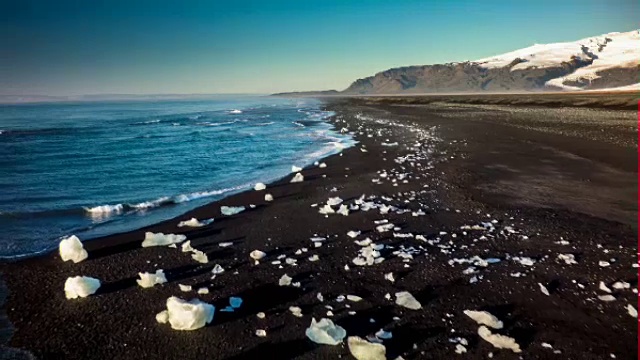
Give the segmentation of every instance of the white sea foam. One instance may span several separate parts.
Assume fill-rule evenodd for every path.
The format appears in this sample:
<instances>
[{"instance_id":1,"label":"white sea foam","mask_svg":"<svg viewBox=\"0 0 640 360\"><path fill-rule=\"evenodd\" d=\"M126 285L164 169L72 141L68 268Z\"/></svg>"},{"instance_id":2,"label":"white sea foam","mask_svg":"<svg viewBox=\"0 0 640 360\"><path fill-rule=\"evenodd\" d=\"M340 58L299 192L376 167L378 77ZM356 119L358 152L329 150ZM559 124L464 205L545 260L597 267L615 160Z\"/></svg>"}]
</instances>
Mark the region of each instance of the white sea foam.
<instances>
[{"instance_id":1,"label":"white sea foam","mask_svg":"<svg viewBox=\"0 0 640 360\"><path fill-rule=\"evenodd\" d=\"M229 113L232 114L239 114L243 113L242 111L237 109L232 109L234 110L230 110Z\"/></svg>"},{"instance_id":2,"label":"white sea foam","mask_svg":"<svg viewBox=\"0 0 640 360\"><path fill-rule=\"evenodd\" d=\"M121 213L124 209L124 205L122 204L117 204L113 205L102 205L89 208L85 207L84 209L93 216L102 216L115 213Z\"/></svg>"}]
</instances>

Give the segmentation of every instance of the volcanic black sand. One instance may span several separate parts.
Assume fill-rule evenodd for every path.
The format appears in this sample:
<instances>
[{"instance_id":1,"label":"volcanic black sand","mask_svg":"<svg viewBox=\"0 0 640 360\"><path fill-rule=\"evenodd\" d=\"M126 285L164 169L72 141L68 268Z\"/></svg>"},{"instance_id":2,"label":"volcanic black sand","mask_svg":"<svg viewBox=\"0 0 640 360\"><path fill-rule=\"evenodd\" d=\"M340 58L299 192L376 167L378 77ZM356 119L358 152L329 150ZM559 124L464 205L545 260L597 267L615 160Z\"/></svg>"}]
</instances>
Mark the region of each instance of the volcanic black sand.
<instances>
[{"instance_id":1,"label":"volcanic black sand","mask_svg":"<svg viewBox=\"0 0 640 360\"><path fill-rule=\"evenodd\" d=\"M140 230L84 243L90 258L80 263L62 262L57 253L3 265L0 269L10 291L5 309L15 329L8 346L29 351L39 358L92 359L321 359L352 358L346 346L317 345L304 336L312 318L328 317L347 330L348 335L365 337L383 329L392 333L393 338L384 340L388 359L485 359L491 356L495 359L636 359L637 349L637 319L629 314L628 304L637 309L637 202L637 119L634 111L569 107L481 105L435 102L423 104L365 99L331 99L326 106L336 112L335 127L353 133L359 144L325 160L327 168L312 166L303 171L305 182L289 184L290 176L260 191L248 191L202 207L178 218ZM171 295L187 299L197 297L222 309L233 295L245 300L241 308L232 313L216 312L212 324L194 331L176 331L154 319ZM514 338L523 351L519 354L495 348L477 335L478 324L462 313L466 310L486 310L504 322L504 328L493 332ZM144 231L185 234L194 247L208 253L209 264L196 263L188 253L169 247L141 248ZM103 285L96 294L82 299L66 300L63 289L66 278L77 274L99 278ZM368 238L386 247L379 252L384 261L370 266L356 266L352 261L362 247L354 242ZM169 282L146 290L135 284L138 272L150 272L163 268ZM339 197L349 206L361 205L347 216L317 212L331 197ZM395 305L395 292L408 291L423 305L419 311ZM177 228L178 220L215 217L215 222L203 228ZM228 217L220 215L220 205L247 206L247 211ZM268 256L255 266L248 253L256 249L266 251ZM388 220L397 228L384 232L376 231L376 220ZM278 286L278 279L286 273L302 286ZM273 265L280 255L297 259L297 265ZM362 296L362 302L337 301L338 295ZM464 338L466 354L455 354L457 338ZM226 271L212 280L211 269L219 263ZM558 254L573 254L578 264L567 264ZM310 237L327 237L321 247L314 247ZM193 284L194 292L180 292L178 284ZM303 317L294 317L288 307L302 307ZM200 286L209 288L207 296L194 293ZM264 202L264 193L274 194L274 202ZM267 337L256 337L256 329L265 329ZM611 290L610 294L598 288L601 281ZM355 239L346 235L350 231L362 231ZM386 273L394 273L395 283L385 279ZM234 242L231 247L218 247L220 242ZM602 295L613 295L614 301L604 301ZM263 320L255 316L259 312L267 313ZM480 259L501 259L488 264ZM307 260L315 253L319 261Z\"/></svg>"}]
</instances>

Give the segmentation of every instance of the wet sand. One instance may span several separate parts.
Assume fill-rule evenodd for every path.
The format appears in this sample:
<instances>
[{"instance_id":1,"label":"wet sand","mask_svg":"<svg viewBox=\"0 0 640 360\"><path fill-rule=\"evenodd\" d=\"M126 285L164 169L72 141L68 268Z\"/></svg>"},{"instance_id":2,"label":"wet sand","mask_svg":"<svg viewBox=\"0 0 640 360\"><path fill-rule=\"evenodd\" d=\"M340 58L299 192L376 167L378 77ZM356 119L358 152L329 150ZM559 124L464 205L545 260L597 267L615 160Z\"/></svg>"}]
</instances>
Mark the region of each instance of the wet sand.
<instances>
[{"instance_id":1,"label":"wet sand","mask_svg":"<svg viewBox=\"0 0 640 360\"><path fill-rule=\"evenodd\" d=\"M311 167L304 170L305 182L289 184L291 176L266 187L276 200L266 204L263 191L241 193L148 228L84 243L90 258L78 264L62 262L56 253L1 265L2 276L10 290L6 311L15 329L9 346L30 351L38 358L93 359L251 359L268 356L280 359L320 359L351 358L345 345L316 345L303 335L312 318L327 317L327 305L332 306L333 320L347 330L348 335L368 336L383 328L394 336L384 342L388 358L423 359L486 359L491 352L495 360L519 358L509 350L497 350L477 335L478 325L462 313L467 309L489 311L506 324L498 333L511 336L521 345L523 358L604 359L635 359L637 352L637 320L627 313L627 304L637 305L636 233L637 229L637 136L635 112L620 110L461 104L446 102L423 104L351 98L327 100L327 108L336 111L335 127L350 130L361 144L324 160L326 168ZM155 321L155 314L164 309L166 299L173 295L188 299L197 297L222 309L230 296L241 296L244 305L233 313L216 312L212 324L192 332L177 332ZM208 253L209 264L200 264L178 249L164 247L140 248L145 231L186 234L194 247ZM375 203L395 206L398 210L352 211L348 216L319 214L317 208L336 195L352 206L363 193ZM91 275L104 283L96 295L77 300L65 300L62 284L68 276ZM351 263L361 247L345 234L353 229L362 232L357 241L367 237L387 247L380 252L385 261L368 267ZM135 282L138 272L164 269L169 282L150 289L140 288ZM410 311L393 303L395 292L410 291L424 308ZM598 300L600 280L611 287L614 282L627 281L633 289L613 290L614 302ZM177 228L178 220L215 217L213 225L195 229ZM454 259L468 259L475 256L502 260L487 266L450 263ZM220 207L253 204L257 207L230 217L220 216ZM178 283L210 288L207 295L180 292ZM278 279L285 273L302 283L300 288L278 286ZM256 267L247 254L255 249L266 251L268 257ZM450 339L461 337L467 339L466 354L458 355ZM380 233L374 222L385 218L399 229ZM297 259L297 266L270 264L281 255ZM494 230L463 230L463 225L476 225L491 221ZM558 254L574 254L578 263L570 266L557 259ZM361 302L337 301L337 296L352 294L364 298ZM211 268L219 263L226 271L211 281ZM309 239L317 235L328 239L317 249ZM536 261L531 267L513 259L526 256ZM303 317L294 317L287 308L301 306ZM258 328L268 331L265 339L253 335ZM395 283L384 279L388 272L394 273ZM231 247L218 247L220 242L234 242ZM541 292L539 284L549 289L549 297ZM314 253L320 258L315 263L307 260ZM255 317L261 311L266 313L265 320Z\"/></svg>"}]
</instances>

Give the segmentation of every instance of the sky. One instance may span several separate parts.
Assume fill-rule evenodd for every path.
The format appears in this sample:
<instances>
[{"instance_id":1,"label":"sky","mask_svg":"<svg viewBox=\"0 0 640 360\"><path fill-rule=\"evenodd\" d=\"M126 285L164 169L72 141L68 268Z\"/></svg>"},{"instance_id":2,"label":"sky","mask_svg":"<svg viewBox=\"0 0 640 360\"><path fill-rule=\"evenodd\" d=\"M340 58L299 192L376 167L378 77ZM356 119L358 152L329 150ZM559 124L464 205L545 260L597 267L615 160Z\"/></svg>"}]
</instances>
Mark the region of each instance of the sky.
<instances>
[{"instance_id":1,"label":"sky","mask_svg":"<svg viewBox=\"0 0 640 360\"><path fill-rule=\"evenodd\" d=\"M353 81L393 67L479 59L539 43L569 41L610 32L637 30L640 2L633 0L579 0L498 1L326 0L217 1L115 0L42 0L0 0L0 95L159 94L268 93L286 91L344 89Z\"/></svg>"}]
</instances>

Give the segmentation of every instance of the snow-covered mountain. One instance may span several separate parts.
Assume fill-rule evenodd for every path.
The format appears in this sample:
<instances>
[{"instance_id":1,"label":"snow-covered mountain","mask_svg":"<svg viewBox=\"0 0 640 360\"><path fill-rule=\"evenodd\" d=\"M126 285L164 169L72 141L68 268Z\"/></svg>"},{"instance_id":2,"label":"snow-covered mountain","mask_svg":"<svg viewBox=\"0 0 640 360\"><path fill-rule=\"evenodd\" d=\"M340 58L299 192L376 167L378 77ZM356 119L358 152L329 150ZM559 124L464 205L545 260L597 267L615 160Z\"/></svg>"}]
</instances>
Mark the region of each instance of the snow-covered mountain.
<instances>
[{"instance_id":1,"label":"snow-covered mountain","mask_svg":"<svg viewBox=\"0 0 640 360\"><path fill-rule=\"evenodd\" d=\"M607 34L570 42L535 45L511 52L479 60L453 63L394 68L354 82L344 93L355 94L422 93L487 92L502 92L556 90L602 90L606 89L627 90L640 89L640 31L636 30L628 32Z\"/></svg>"}]
</instances>

